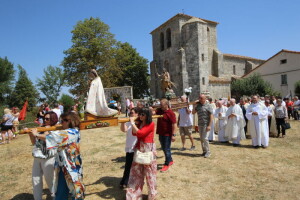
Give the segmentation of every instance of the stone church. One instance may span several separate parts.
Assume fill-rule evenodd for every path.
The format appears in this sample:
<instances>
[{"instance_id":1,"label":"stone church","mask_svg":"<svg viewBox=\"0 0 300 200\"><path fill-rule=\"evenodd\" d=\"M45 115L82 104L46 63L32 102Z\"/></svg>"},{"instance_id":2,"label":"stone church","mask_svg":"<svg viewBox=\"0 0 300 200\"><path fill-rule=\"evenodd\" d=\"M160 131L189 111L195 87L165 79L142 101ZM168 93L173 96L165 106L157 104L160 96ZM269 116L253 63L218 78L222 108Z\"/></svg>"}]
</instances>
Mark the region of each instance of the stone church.
<instances>
[{"instance_id":1,"label":"stone church","mask_svg":"<svg viewBox=\"0 0 300 200\"><path fill-rule=\"evenodd\" d=\"M218 50L217 43L217 28L218 22L208 20L190 16L185 14L177 14L151 32L153 49L153 60L150 64L150 74L151 78L150 87L150 91L153 96L160 99L164 94L161 90L160 79L157 74L161 74L164 68L169 72L172 82L175 83L174 91L177 96L183 95L184 88L192 87L192 93L190 97L191 100L196 100L201 93L210 95L214 99L230 96L230 86L232 80L239 78L264 62L264 60L243 56L222 53Z\"/></svg>"}]
</instances>

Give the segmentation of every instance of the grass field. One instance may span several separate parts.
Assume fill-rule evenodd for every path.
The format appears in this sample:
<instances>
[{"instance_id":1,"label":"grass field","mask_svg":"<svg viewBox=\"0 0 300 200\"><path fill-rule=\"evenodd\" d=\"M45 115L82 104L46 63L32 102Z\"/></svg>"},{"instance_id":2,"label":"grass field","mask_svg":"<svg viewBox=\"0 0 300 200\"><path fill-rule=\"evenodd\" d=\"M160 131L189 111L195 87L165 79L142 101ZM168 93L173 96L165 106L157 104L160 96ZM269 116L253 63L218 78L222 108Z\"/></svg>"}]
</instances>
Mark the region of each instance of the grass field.
<instances>
[{"instance_id":1,"label":"grass field","mask_svg":"<svg viewBox=\"0 0 300 200\"><path fill-rule=\"evenodd\" d=\"M179 136L172 146L174 164L169 171L162 173L158 172L157 181L159 194L157 199L177 200L189 200L200 199L211 200L228 199L232 200L247 199L258 199L283 200L300 199L300 122L291 121L292 129L287 130L287 138L270 138L270 146L266 149L255 149L251 147L251 139L244 140L241 147L234 147L230 145L223 145L217 142L211 144L212 156L207 159L198 156L202 153L198 134L193 134L196 140L196 151L180 151L181 143ZM119 183L122 176L125 159L124 147L125 135L116 127L86 130L82 131L81 150L83 159L84 181L86 188L86 200L109 199L125 199L125 191L119 189ZM26 200L32 199L31 171L33 159L31 155L32 146L27 135L21 135L10 144L0 146L0 200ZM160 168L164 161L163 152L158 149L158 163ZM45 194L43 199L50 199L47 195L47 186L44 181ZM144 193L146 199L147 189L145 186ZM156 136L156 143L159 149L159 143ZM189 145L189 140L187 140L187 148Z\"/></svg>"}]
</instances>

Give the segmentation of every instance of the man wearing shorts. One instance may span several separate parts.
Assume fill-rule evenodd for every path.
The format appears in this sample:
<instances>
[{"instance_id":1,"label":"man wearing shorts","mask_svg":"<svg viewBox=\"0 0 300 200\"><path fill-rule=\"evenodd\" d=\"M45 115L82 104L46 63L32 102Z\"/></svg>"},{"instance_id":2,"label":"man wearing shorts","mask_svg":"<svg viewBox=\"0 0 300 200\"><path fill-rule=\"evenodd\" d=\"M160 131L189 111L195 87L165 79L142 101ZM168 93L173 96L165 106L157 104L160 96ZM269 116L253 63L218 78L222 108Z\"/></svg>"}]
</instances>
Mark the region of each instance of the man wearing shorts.
<instances>
[{"instance_id":1,"label":"man wearing shorts","mask_svg":"<svg viewBox=\"0 0 300 200\"><path fill-rule=\"evenodd\" d=\"M190 150L194 150L195 148L194 141L192 135L193 118L192 113L193 107L192 105L188 105L188 103L187 103L187 107L179 109L178 112L179 113L178 120L178 125L181 137L182 145L181 151L182 149L182 151L186 150L185 145L186 136L188 136L191 142L191 146ZM186 96L182 96L181 99L182 102L187 102L187 99Z\"/></svg>"}]
</instances>

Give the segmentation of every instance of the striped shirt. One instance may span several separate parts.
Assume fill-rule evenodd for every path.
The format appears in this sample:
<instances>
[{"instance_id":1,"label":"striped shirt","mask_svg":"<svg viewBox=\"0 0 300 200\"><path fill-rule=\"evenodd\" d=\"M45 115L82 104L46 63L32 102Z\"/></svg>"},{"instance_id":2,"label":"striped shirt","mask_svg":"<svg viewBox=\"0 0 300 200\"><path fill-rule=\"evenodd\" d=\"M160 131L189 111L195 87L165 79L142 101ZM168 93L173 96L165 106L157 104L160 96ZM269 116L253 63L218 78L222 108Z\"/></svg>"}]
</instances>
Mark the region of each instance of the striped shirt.
<instances>
[{"instance_id":1,"label":"striped shirt","mask_svg":"<svg viewBox=\"0 0 300 200\"><path fill-rule=\"evenodd\" d=\"M287 109L286 107L281 105L282 106L276 106L274 111L275 113L275 118L286 118L287 116Z\"/></svg>"}]
</instances>

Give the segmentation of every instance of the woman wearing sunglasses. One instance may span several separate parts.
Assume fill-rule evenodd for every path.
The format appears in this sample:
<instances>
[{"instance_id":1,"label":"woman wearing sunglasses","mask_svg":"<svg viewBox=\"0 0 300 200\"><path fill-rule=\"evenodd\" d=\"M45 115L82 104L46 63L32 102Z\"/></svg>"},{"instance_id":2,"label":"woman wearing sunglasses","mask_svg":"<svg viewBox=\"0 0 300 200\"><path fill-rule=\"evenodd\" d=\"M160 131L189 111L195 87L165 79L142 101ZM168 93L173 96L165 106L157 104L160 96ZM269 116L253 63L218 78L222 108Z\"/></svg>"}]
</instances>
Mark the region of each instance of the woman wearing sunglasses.
<instances>
[{"instance_id":1,"label":"woman wearing sunglasses","mask_svg":"<svg viewBox=\"0 0 300 200\"><path fill-rule=\"evenodd\" d=\"M137 144L134 148L142 152L153 152L154 156L154 159L150 165L145 165L139 164L133 161L131 168L130 175L128 183L128 187L126 195L126 200L134 200L142 198L142 194L145 176L148 187L148 200L154 200L157 193L156 184L157 165L156 158L156 146L154 142L154 132L155 126L153 121L152 123L152 112L147 108L141 108L138 115L141 122L140 124L136 125L135 121L135 117L130 117L130 121L132 125L132 134L137 136Z\"/></svg>"},{"instance_id":2,"label":"woman wearing sunglasses","mask_svg":"<svg viewBox=\"0 0 300 200\"><path fill-rule=\"evenodd\" d=\"M68 112L61 115L62 122L62 126L64 130L56 131L51 131L49 134L43 135L38 134L36 129L32 129L32 134L36 137L42 140L46 141L46 145L47 149L57 149L57 153L55 157L55 175L56 175L54 184L55 194L55 200L62 200L67 199L70 192L72 196L72 199L79 200L84 199L84 186L82 182L82 162L80 154L80 134L79 129L80 121L79 116L72 112Z\"/></svg>"},{"instance_id":3,"label":"woman wearing sunglasses","mask_svg":"<svg viewBox=\"0 0 300 200\"><path fill-rule=\"evenodd\" d=\"M39 137L35 137L33 134L29 134L32 143L34 147L33 148L32 154L34 158L32 173L33 194L35 200L40 200L42 199L43 189L43 176L44 176L52 196L54 196L53 182L54 172L54 167L56 150L54 149L47 149L46 146L46 142L43 140L39 139ZM43 122L44 122L43 127L54 126L58 121L57 114L53 112L49 112L44 115ZM40 133L35 133L39 136L50 134L47 132L42 132Z\"/></svg>"}]
</instances>

